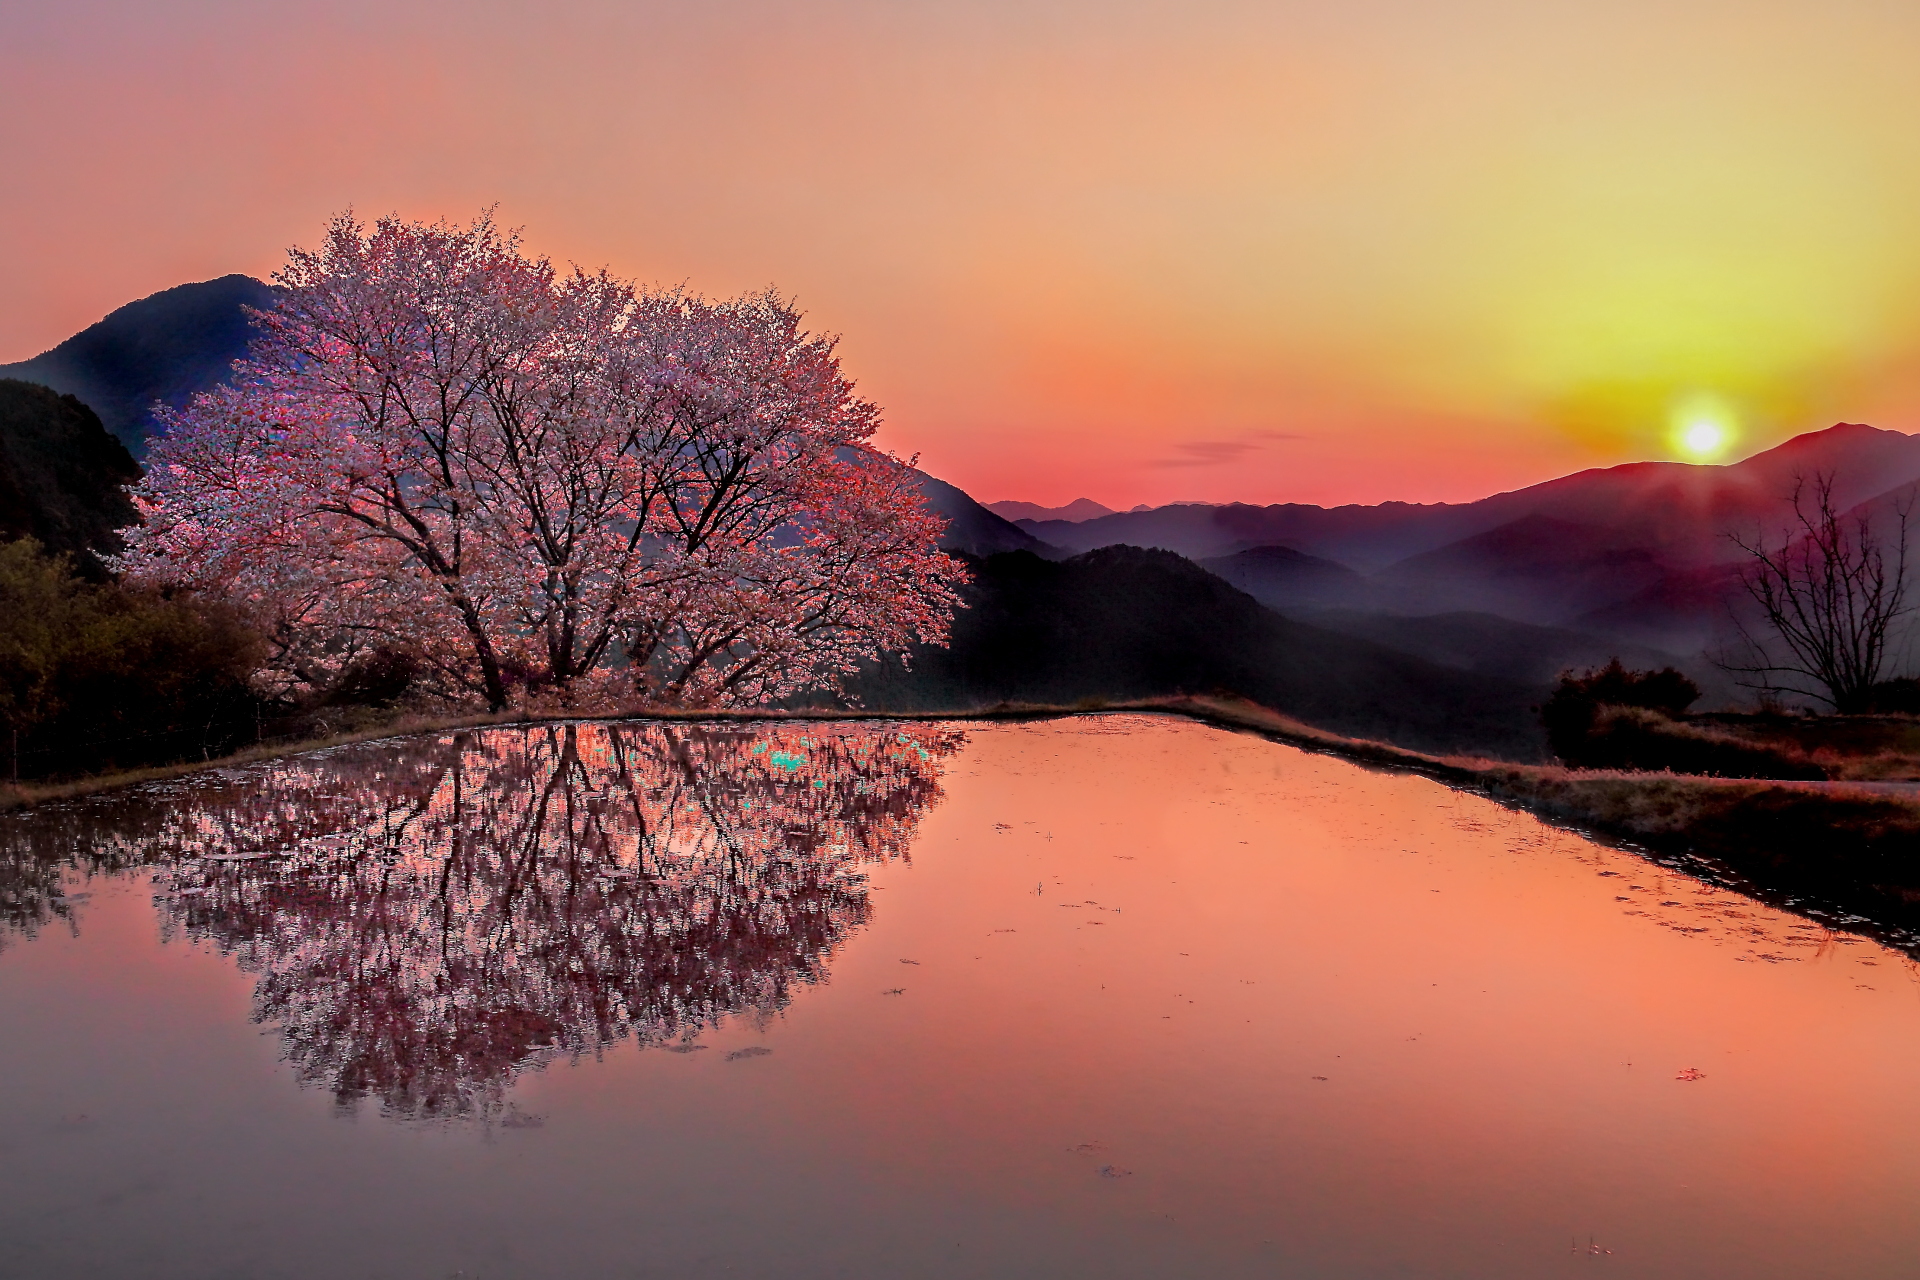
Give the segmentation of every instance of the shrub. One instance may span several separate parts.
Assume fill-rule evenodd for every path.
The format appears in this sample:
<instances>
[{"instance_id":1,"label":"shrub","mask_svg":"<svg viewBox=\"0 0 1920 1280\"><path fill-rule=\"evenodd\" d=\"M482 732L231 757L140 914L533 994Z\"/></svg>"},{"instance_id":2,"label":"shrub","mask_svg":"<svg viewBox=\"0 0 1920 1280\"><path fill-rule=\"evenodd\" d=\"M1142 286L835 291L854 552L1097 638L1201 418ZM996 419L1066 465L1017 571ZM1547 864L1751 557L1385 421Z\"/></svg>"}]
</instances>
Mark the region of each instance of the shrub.
<instances>
[{"instance_id":1,"label":"shrub","mask_svg":"<svg viewBox=\"0 0 1920 1280\"><path fill-rule=\"evenodd\" d=\"M93 771L222 753L253 738L259 705L247 682L262 655L258 639L227 611L189 597L88 582L76 576L69 557L47 555L37 542L27 539L0 546L0 749L9 774L38 776Z\"/></svg>"},{"instance_id":2,"label":"shrub","mask_svg":"<svg viewBox=\"0 0 1920 1280\"><path fill-rule=\"evenodd\" d=\"M1717 730L1679 722L1649 708L1601 704L1571 757L1562 752L1563 761L1581 768L1656 771L1668 770L1681 774L1780 780L1822 780L1829 776L1825 768L1797 750L1752 742Z\"/></svg>"},{"instance_id":3,"label":"shrub","mask_svg":"<svg viewBox=\"0 0 1920 1280\"><path fill-rule=\"evenodd\" d=\"M1868 710L1874 713L1920 715L1920 679L1902 677L1877 683L1868 691Z\"/></svg>"},{"instance_id":4,"label":"shrub","mask_svg":"<svg viewBox=\"0 0 1920 1280\"><path fill-rule=\"evenodd\" d=\"M1540 712L1553 750L1567 765L1581 768L1658 771L1727 777L1809 780L1826 779L1827 771L1798 750L1754 743L1723 732L1685 723L1679 719L1700 695L1694 682L1671 667L1655 671L1629 671L1617 660L1579 676L1567 672Z\"/></svg>"},{"instance_id":5,"label":"shrub","mask_svg":"<svg viewBox=\"0 0 1920 1280\"><path fill-rule=\"evenodd\" d=\"M1681 717L1699 696L1699 689L1691 680L1671 667L1655 671L1630 671L1615 657L1604 667L1577 676L1563 672L1558 686L1540 710L1551 750L1565 762L1581 767L1590 752L1586 741L1593 734L1601 706L1638 707L1671 718ZM1623 767L1594 765L1585 767Z\"/></svg>"}]
</instances>

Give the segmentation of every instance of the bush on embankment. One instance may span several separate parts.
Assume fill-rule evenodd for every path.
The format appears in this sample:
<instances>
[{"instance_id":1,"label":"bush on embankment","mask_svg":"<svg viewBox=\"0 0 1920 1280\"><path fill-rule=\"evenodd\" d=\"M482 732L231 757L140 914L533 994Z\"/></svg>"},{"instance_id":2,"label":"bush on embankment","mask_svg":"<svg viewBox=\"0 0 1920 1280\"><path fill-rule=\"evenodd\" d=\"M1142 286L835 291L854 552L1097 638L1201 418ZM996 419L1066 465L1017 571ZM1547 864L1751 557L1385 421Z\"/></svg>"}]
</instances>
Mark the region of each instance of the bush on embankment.
<instances>
[{"instance_id":1,"label":"bush on embankment","mask_svg":"<svg viewBox=\"0 0 1920 1280\"><path fill-rule=\"evenodd\" d=\"M67 556L49 555L32 539L0 545L0 771L0 777L43 777L118 769L184 758L210 758L254 739L259 706L246 678L257 665L260 641L228 612L193 599L82 579Z\"/></svg>"},{"instance_id":2,"label":"bush on embankment","mask_svg":"<svg viewBox=\"0 0 1920 1280\"><path fill-rule=\"evenodd\" d=\"M1630 671L1617 659L1582 676L1567 672L1539 712L1551 748L1561 761L1574 768L1661 772L1719 777L1817 781L1833 776L1828 768L1791 743L1759 741L1685 720L1687 708L1701 696L1697 686L1677 670Z\"/></svg>"}]
</instances>

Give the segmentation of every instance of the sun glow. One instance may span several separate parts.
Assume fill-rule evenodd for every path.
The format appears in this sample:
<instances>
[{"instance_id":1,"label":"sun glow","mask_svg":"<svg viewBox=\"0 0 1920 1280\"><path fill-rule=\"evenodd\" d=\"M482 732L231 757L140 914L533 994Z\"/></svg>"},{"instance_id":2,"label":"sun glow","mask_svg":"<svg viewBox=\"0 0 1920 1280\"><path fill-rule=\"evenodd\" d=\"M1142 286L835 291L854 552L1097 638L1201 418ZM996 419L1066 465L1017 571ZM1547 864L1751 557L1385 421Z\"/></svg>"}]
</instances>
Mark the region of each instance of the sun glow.
<instances>
[{"instance_id":1,"label":"sun glow","mask_svg":"<svg viewBox=\"0 0 1920 1280\"><path fill-rule=\"evenodd\" d=\"M1677 404L1672 411L1670 441L1674 450L1689 461L1700 463L1716 462L1726 454L1737 438L1736 416L1731 406L1717 396L1697 395L1688 397Z\"/></svg>"}]
</instances>

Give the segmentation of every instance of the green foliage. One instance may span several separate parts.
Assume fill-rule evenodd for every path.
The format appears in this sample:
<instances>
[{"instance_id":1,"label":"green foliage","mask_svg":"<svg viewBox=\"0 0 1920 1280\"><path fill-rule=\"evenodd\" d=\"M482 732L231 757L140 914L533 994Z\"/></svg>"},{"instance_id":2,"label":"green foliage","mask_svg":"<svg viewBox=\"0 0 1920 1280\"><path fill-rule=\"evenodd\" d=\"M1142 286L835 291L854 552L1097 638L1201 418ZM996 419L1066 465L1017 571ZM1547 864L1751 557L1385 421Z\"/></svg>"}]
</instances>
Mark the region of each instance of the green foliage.
<instances>
[{"instance_id":1,"label":"green foliage","mask_svg":"<svg viewBox=\"0 0 1920 1280\"><path fill-rule=\"evenodd\" d=\"M125 448L106 431L93 411L77 399L28 382L0 378L0 539L33 538L54 554L70 554L78 567L92 577L104 577L92 553L119 551L122 545L116 530L136 522L137 514L123 487L139 480L141 472Z\"/></svg>"},{"instance_id":2,"label":"green foliage","mask_svg":"<svg viewBox=\"0 0 1920 1280\"><path fill-rule=\"evenodd\" d=\"M259 640L231 615L193 599L89 582L73 575L70 558L48 554L32 539L0 545L0 728L4 767L25 777L99 770L223 752L252 738L259 704L246 683L260 658Z\"/></svg>"}]
</instances>

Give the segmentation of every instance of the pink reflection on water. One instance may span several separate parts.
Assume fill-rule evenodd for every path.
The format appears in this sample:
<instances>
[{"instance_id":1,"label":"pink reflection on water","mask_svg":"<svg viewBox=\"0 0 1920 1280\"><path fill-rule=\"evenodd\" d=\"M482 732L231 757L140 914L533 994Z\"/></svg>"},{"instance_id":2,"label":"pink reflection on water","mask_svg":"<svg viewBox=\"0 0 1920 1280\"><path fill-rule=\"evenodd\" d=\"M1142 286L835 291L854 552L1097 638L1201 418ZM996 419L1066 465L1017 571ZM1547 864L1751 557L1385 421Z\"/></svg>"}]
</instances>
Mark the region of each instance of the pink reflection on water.
<instances>
[{"instance_id":1,"label":"pink reflection on water","mask_svg":"<svg viewBox=\"0 0 1920 1280\"><path fill-rule=\"evenodd\" d=\"M235 1265L256 1221L306 1243L307 1274L410 1268L548 1276L614 1271L638 1257L663 1274L1533 1276L1602 1265L1631 1276L1896 1276L1920 1248L1919 984L1900 954L1440 786L1177 721L1115 716L1033 725L511 729L339 753L98 806L91 848L103 867L154 860L164 946L104 875L97 904L16 903L81 922L0 954L0 1017L21 1033L0 1055L15 1104L92 1117L85 1127L0 1133L34 1176L0 1174L0 1227L63 1263L81 1248L32 1224L150 1167L174 1218L103 1209L95 1259L168 1256ZM478 1115L493 1124L338 1126L325 1105L302 1111L284 1066L227 1046L220 1010L248 1000L297 1074L341 1097L375 1096L389 1117ZM162 1155L218 1125L234 1126L219 1161ZM167 1141L150 1149L120 1136L138 1097ZM154 1030L168 1009L195 1032L179 1044ZM218 1231L175 1228L207 1203ZM113 1058L140 1026L138 1062Z\"/></svg>"}]
</instances>

